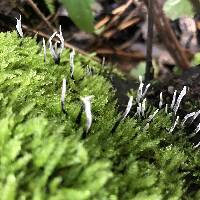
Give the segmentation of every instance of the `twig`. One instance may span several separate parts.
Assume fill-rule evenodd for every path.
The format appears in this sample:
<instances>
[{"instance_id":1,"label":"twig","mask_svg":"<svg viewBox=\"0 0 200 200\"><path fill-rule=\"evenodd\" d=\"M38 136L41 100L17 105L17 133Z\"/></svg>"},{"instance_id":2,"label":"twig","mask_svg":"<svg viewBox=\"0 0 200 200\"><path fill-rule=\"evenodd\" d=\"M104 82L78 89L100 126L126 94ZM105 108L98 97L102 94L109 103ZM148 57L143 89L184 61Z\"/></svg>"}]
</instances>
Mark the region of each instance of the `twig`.
<instances>
[{"instance_id":1,"label":"twig","mask_svg":"<svg viewBox=\"0 0 200 200\"><path fill-rule=\"evenodd\" d=\"M153 4L154 0L148 0L148 34L146 56L146 68L145 77L145 81L148 82L153 79L154 73L152 61L152 54L153 38L153 32L154 16L154 8Z\"/></svg>"},{"instance_id":2,"label":"twig","mask_svg":"<svg viewBox=\"0 0 200 200\"><path fill-rule=\"evenodd\" d=\"M175 35L170 25L168 20L165 15L160 4L157 0L154 0L154 4L155 8L154 7L155 17L155 23L156 27L159 32L164 43L168 51L178 66L183 69L188 69L190 66L189 60L188 59L183 48L182 48Z\"/></svg>"},{"instance_id":3,"label":"twig","mask_svg":"<svg viewBox=\"0 0 200 200\"><path fill-rule=\"evenodd\" d=\"M84 51L85 50L79 49L79 48L72 45L66 42L64 44L65 48L68 48L73 49L83 55L89 57L93 60L94 60L98 62L101 62L99 61L101 60L96 57L92 57L88 55L90 54ZM22 25L23 29L27 31L31 32L40 36L44 38L49 39L50 37L50 36L43 32L35 30L30 28L25 25ZM55 38L52 40L56 42L57 41Z\"/></svg>"},{"instance_id":4,"label":"twig","mask_svg":"<svg viewBox=\"0 0 200 200\"><path fill-rule=\"evenodd\" d=\"M44 23L44 21L40 22L35 28L37 30L41 28L41 27ZM52 16L53 15L48 15L50 16L46 17L46 20L50 20Z\"/></svg>"},{"instance_id":5,"label":"twig","mask_svg":"<svg viewBox=\"0 0 200 200\"><path fill-rule=\"evenodd\" d=\"M109 56L110 54L110 56L115 55L122 57L124 57L128 59L134 59L136 61L140 61L145 59L145 58L144 54L138 51L128 52L113 48L98 48L100 49L96 49L95 52L99 55Z\"/></svg>"},{"instance_id":6,"label":"twig","mask_svg":"<svg viewBox=\"0 0 200 200\"><path fill-rule=\"evenodd\" d=\"M200 8L200 1L198 0L190 0L191 4L192 3L194 11L197 13L199 12Z\"/></svg>"},{"instance_id":7,"label":"twig","mask_svg":"<svg viewBox=\"0 0 200 200\"><path fill-rule=\"evenodd\" d=\"M56 30L46 18L37 6L32 0L26 0L27 4L29 4L36 13L45 23L52 31L52 32L56 32L54 31Z\"/></svg>"},{"instance_id":8,"label":"twig","mask_svg":"<svg viewBox=\"0 0 200 200\"><path fill-rule=\"evenodd\" d=\"M191 66L190 65L189 61L186 55L186 51L182 48L175 35L170 25L168 20L165 15L162 9L162 7L158 1L159 0L153 0L154 2L154 22L156 27L163 42L169 53L179 67L183 69L187 69ZM146 5L148 0L143 0Z\"/></svg>"}]
</instances>

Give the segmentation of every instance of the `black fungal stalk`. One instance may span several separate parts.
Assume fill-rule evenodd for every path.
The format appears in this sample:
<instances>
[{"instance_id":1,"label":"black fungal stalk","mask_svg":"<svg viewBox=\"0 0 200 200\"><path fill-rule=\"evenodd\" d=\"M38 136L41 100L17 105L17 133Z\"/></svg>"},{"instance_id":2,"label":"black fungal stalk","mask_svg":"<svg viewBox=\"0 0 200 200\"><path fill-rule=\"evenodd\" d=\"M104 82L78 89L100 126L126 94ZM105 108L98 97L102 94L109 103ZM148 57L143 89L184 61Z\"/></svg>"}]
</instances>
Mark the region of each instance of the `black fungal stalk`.
<instances>
[{"instance_id":1,"label":"black fungal stalk","mask_svg":"<svg viewBox=\"0 0 200 200\"><path fill-rule=\"evenodd\" d=\"M148 31L147 42L146 59L146 67L145 78L145 82L148 82L153 79L154 73L154 71L152 61L152 55L153 39L153 32L154 16L154 8L153 4L154 0L148 0Z\"/></svg>"}]
</instances>

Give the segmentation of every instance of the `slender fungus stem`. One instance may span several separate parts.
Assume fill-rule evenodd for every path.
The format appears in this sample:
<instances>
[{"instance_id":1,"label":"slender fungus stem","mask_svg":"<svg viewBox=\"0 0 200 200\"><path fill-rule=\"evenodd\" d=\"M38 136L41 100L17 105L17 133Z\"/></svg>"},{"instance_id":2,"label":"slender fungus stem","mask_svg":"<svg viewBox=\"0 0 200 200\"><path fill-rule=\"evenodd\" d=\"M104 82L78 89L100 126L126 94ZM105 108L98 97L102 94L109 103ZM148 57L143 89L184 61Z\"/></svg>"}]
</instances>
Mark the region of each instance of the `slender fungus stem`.
<instances>
[{"instance_id":1,"label":"slender fungus stem","mask_svg":"<svg viewBox=\"0 0 200 200\"><path fill-rule=\"evenodd\" d=\"M197 145L193 146L194 149L198 148L200 145L200 141Z\"/></svg>"},{"instance_id":2,"label":"slender fungus stem","mask_svg":"<svg viewBox=\"0 0 200 200\"><path fill-rule=\"evenodd\" d=\"M105 57L103 57L102 62L102 68L104 68L105 64Z\"/></svg>"},{"instance_id":3,"label":"slender fungus stem","mask_svg":"<svg viewBox=\"0 0 200 200\"><path fill-rule=\"evenodd\" d=\"M86 123L86 132L87 134L92 124L92 120L91 105L91 99L95 96L87 96L85 97L81 97L82 102L83 101L85 109L86 119L87 120Z\"/></svg>"},{"instance_id":4,"label":"slender fungus stem","mask_svg":"<svg viewBox=\"0 0 200 200\"><path fill-rule=\"evenodd\" d=\"M61 106L63 113L67 115L67 113L65 109L65 102L66 88L66 79L63 79L62 87L61 100Z\"/></svg>"},{"instance_id":5,"label":"slender fungus stem","mask_svg":"<svg viewBox=\"0 0 200 200\"><path fill-rule=\"evenodd\" d=\"M177 117L174 124L170 129L169 132L172 133L176 127L179 121L179 116L177 116Z\"/></svg>"},{"instance_id":6,"label":"slender fungus stem","mask_svg":"<svg viewBox=\"0 0 200 200\"><path fill-rule=\"evenodd\" d=\"M137 108L137 112L136 113L139 118L141 117L142 113L142 103L139 103Z\"/></svg>"},{"instance_id":7,"label":"slender fungus stem","mask_svg":"<svg viewBox=\"0 0 200 200\"><path fill-rule=\"evenodd\" d=\"M154 0L148 0L148 31L147 42L146 59L146 68L145 77L145 81L148 82L153 79L154 72L153 68L152 59L152 55L153 39L153 32L154 16L154 3L153 5Z\"/></svg>"},{"instance_id":8,"label":"slender fungus stem","mask_svg":"<svg viewBox=\"0 0 200 200\"><path fill-rule=\"evenodd\" d=\"M148 84L147 84L144 91L142 95L142 97L143 99L146 95L148 90L151 85L150 83Z\"/></svg>"},{"instance_id":9,"label":"slender fungus stem","mask_svg":"<svg viewBox=\"0 0 200 200\"><path fill-rule=\"evenodd\" d=\"M148 120L146 121L151 122L156 115L159 111L159 109L158 109L156 110L155 110L153 114L149 116Z\"/></svg>"},{"instance_id":10,"label":"slender fungus stem","mask_svg":"<svg viewBox=\"0 0 200 200\"><path fill-rule=\"evenodd\" d=\"M60 56L64 49L64 40L62 32L61 26L60 24L59 31L61 33L55 35L59 38L61 45L60 43L60 47L57 51L58 56L60 57Z\"/></svg>"},{"instance_id":11,"label":"slender fungus stem","mask_svg":"<svg viewBox=\"0 0 200 200\"><path fill-rule=\"evenodd\" d=\"M161 91L160 95L159 108L160 110L162 108L163 102L163 93Z\"/></svg>"},{"instance_id":12,"label":"slender fungus stem","mask_svg":"<svg viewBox=\"0 0 200 200\"><path fill-rule=\"evenodd\" d=\"M43 39L43 43L44 55L44 62L46 62L46 43L44 37Z\"/></svg>"},{"instance_id":13,"label":"slender fungus stem","mask_svg":"<svg viewBox=\"0 0 200 200\"><path fill-rule=\"evenodd\" d=\"M59 62L58 61L58 58L53 46L52 41L52 39L56 36L57 32L53 33L51 37L49 39L49 46L50 52L53 58L55 63Z\"/></svg>"},{"instance_id":14,"label":"slender fungus stem","mask_svg":"<svg viewBox=\"0 0 200 200\"><path fill-rule=\"evenodd\" d=\"M178 110L181 102L183 98L186 94L187 90L187 88L188 87L184 86L180 94L177 99L176 104L174 106L174 113L176 117L176 115Z\"/></svg>"},{"instance_id":15,"label":"slender fungus stem","mask_svg":"<svg viewBox=\"0 0 200 200\"><path fill-rule=\"evenodd\" d=\"M172 102L170 107L172 111L173 110L176 100L176 98L177 90L175 90L173 94L173 97Z\"/></svg>"},{"instance_id":16,"label":"slender fungus stem","mask_svg":"<svg viewBox=\"0 0 200 200\"><path fill-rule=\"evenodd\" d=\"M194 133L193 133L188 137L190 138L195 137L193 136L197 136L196 135L200 130L200 123L199 123L194 131Z\"/></svg>"},{"instance_id":17,"label":"slender fungus stem","mask_svg":"<svg viewBox=\"0 0 200 200\"><path fill-rule=\"evenodd\" d=\"M119 126L120 122L126 118L130 111L132 107L133 101L133 97L132 95L129 99L126 109L122 116L118 118L113 127L111 131L111 133L114 133L118 126Z\"/></svg>"},{"instance_id":18,"label":"slender fungus stem","mask_svg":"<svg viewBox=\"0 0 200 200\"><path fill-rule=\"evenodd\" d=\"M142 102L142 112L141 112L143 117L144 117L146 108L146 97Z\"/></svg>"},{"instance_id":19,"label":"slender fungus stem","mask_svg":"<svg viewBox=\"0 0 200 200\"><path fill-rule=\"evenodd\" d=\"M133 97L132 95L129 99L129 101L127 105L127 107L125 111L122 116L122 120L124 120L126 118L130 111L132 107L133 101Z\"/></svg>"},{"instance_id":20,"label":"slender fungus stem","mask_svg":"<svg viewBox=\"0 0 200 200\"><path fill-rule=\"evenodd\" d=\"M62 34L61 25L60 27L59 30L60 28L59 35L57 32L53 33L51 37L49 39L49 46L50 52L54 60L55 64L59 64L60 62L60 56L64 48L64 39ZM53 47L52 41L55 36L59 38L59 41L56 41L55 45ZM58 42L60 44L59 49L57 46Z\"/></svg>"},{"instance_id":21,"label":"slender fungus stem","mask_svg":"<svg viewBox=\"0 0 200 200\"><path fill-rule=\"evenodd\" d=\"M181 124L183 127L185 123L189 118L190 118L194 116L196 113L197 112L193 112L188 114L184 117L184 118Z\"/></svg>"},{"instance_id":22,"label":"slender fungus stem","mask_svg":"<svg viewBox=\"0 0 200 200\"><path fill-rule=\"evenodd\" d=\"M73 81L74 79L74 61L75 51L74 48L70 54L70 76Z\"/></svg>"},{"instance_id":23,"label":"slender fungus stem","mask_svg":"<svg viewBox=\"0 0 200 200\"><path fill-rule=\"evenodd\" d=\"M165 113L168 114L168 104L166 104L165 107Z\"/></svg>"},{"instance_id":24,"label":"slender fungus stem","mask_svg":"<svg viewBox=\"0 0 200 200\"><path fill-rule=\"evenodd\" d=\"M140 85L139 86L137 93L137 100L136 98L137 103L139 103L142 97L143 93L143 88L144 84L142 80L142 76L139 76Z\"/></svg>"},{"instance_id":25,"label":"slender fungus stem","mask_svg":"<svg viewBox=\"0 0 200 200\"><path fill-rule=\"evenodd\" d=\"M21 14L19 19L15 18L17 19L17 23L16 28L19 35L23 38L23 34L21 22Z\"/></svg>"},{"instance_id":26,"label":"slender fungus stem","mask_svg":"<svg viewBox=\"0 0 200 200\"><path fill-rule=\"evenodd\" d=\"M200 114L200 110L198 111L197 111L193 117L192 122L190 123L194 122L194 121Z\"/></svg>"}]
</instances>

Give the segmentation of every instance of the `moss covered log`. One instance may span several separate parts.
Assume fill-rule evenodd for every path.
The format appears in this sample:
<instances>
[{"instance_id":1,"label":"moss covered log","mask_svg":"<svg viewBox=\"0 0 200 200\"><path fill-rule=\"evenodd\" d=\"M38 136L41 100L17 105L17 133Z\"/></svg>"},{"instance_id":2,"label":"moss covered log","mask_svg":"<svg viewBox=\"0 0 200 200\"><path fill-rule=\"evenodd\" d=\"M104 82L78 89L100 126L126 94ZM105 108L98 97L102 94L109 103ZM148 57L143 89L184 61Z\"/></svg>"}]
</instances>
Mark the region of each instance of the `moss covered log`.
<instances>
[{"instance_id":1,"label":"moss covered log","mask_svg":"<svg viewBox=\"0 0 200 200\"><path fill-rule=\"evenodd\" d=\"M0 196L2 200L26 200L30 199L39 200L127 200L196 199L200 199L200 155L199 150L192 147L192 143L188 141L187 134L179 124L173 133L169 133L169 128L173 126L173 119L161 109L150 124L148 129L145 128L149 117L141 118L132 116L120 121L117 127L113 129L121 115L118 111L115 96L115 92L109 81L105 78L106 70L90 59L79 55L75 56L74 80L70 79L69 56L69 50L64 51L59 65L55 64L48 51L46 62L40 45L36 43L35 39L27 38L19 38L15 32L0 33ZM86 118L80 97L93 95L92 104L92 125L84 140ZM65 109L67 114L63 113L61 107L61 90L63 77L67 79L67 89L65 101ZM94 73L88 73L88 66L92 66ZM154 112L155 108L149 109L149 115Z\"/></svg>"}]
</instances>

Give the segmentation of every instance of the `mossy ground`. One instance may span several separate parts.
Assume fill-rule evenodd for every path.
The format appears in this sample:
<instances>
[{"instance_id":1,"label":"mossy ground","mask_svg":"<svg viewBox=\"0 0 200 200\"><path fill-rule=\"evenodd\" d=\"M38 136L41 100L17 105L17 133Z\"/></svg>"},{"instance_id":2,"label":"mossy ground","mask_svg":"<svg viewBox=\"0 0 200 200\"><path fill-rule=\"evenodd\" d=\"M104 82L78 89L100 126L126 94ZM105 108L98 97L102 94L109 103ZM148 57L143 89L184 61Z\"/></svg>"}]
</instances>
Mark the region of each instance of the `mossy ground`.
<instances>
[{"instance_id":1,"label":"mossy ground","mask_svg":"<svg viewBox=\"0 0 200 200\"><path fill-rule=\"evenodd\" d=\"M161 110L151 124L148 130L143 129L147 120L129 117L120 123L115 132L110 133L119 115L117 108L114 91L109 81L100 74L101 66L87 58L79 55L75 56L75 64L74 81L70 79L69 58L69 50L65 50L61 57L61 63L56 66L48 53L46 64L43 60L43 52L34 39L29 38L19 39L17 33L0 33L0 170L0 195L2 200L26 199L43 200L49 199L54 200L125 200L134 199L138 200L181 199L200 199L200 193L200 154L198 149L194 150L183 129L179 126L172 135L168 130L173 123L170 117ZM93 123L91 129L86 138L82 139L85 127L85 116L83 112L79 121L82 104L80 96L94 95L92 106ZM63 77L67 79L67 89L65 107L68 115L62 114L60 101L62 81ZM87 65L94 67L95 74L91 75L86 73Z\"/></svg>"}]
</instances>

